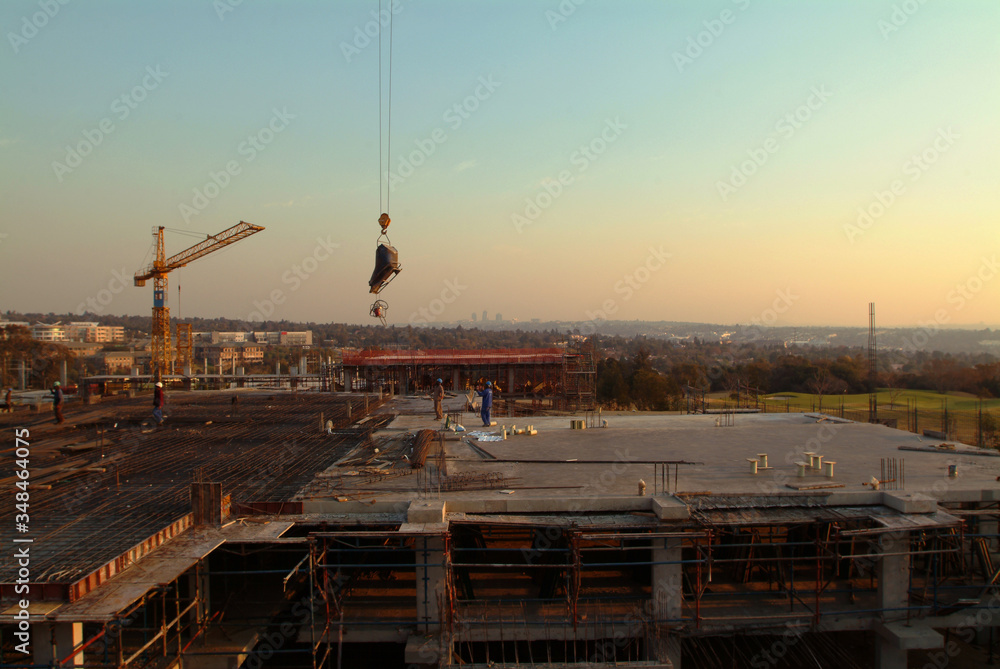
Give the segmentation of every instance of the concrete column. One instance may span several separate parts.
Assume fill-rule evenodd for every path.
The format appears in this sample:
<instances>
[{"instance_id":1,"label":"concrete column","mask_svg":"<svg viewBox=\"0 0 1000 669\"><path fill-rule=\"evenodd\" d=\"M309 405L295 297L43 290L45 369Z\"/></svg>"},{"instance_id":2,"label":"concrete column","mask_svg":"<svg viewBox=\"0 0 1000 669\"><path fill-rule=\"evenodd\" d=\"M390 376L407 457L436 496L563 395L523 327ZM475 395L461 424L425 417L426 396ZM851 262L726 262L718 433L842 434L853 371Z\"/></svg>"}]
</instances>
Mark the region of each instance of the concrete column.
<instances>
[{"instance_id":1,"label":"concrete column","mask_svg":"<svg viewBox=\"0 0 1000 669\"><path fill-rule=\"evenodd\" d=\"M876 641L876 649L875 666L878 669L907 669L907 651L897 648L892 641L877 636Z\"/></svg>"},{"instance_id":2,"label":"concrete column","mask_svg":"<svg viewBox=\"0 0 1000 669\"><path fill-rule=\"evenodd\" d=\"M883 535L880 539L880 551L882 555L878 558L877 571L879 607L883 609L882 620L886 622L907 618L905 608L909 607L908 594L910 568L908 532Z\"/></svg>"},{"instance_id":3,"label":"concrete column","mask_svg":"<svg viewBox=\"0 0 1000 669\"><path fill-rule=\"evenodd\" d=\"M192 608L188 615L189 622L195 629L199 628L203 621L206 620L210 612L209 589L209 578L207 572L207 562L203 562L200 569L197 574L193 571L188 573L187 582L187 596L193 600L196 596L200 596L200 600L199 604Z\"/></svg>"},{"instance_id":4,"label":"concrete column","mask_svg":"<svg viewBox=\"0 0 1000 669\"><path fill-rule=\"evenodd\" d=\"M457 367L453 369L452 378L452 390L456 392L461 392L460 381L460 371Z\"/></svg>"},{"instance_id":5,"label":"concrete column","mask_svg":"<svg viewBox=\"0 0 1000 669\"><path fill-rule=\"evenodd\" d=\"M33 664L38 665L58 664L60 660L66 658L72 653L74 648L83 642L83 623L42 623L32 625L32 638ZM63 667L80 666L84 665L84 652L80 652Z\"/></svg>"},{"instance_id":6,"label":"concrete column","mask_svg":"<svg viewBox=\"0 0 1000 669\"><path fill-rule=\"evenodd\" d=\"M910 572L909 543L908 533L902 532L883 535L880 539L880 554L877 565L878 597L879 605L882 610L882 621L887 622L907 619L905 609L910 605L908 592ZM880 669L907 669L907 651L888 639L876 638L876 666Z\"/></svg>"},{"instance_id":7,"label":"concrete column","mask_svg":"<svg viewBox=\"0 0 1000 669\"><path fill-rule=\"evenodd\" d=\"M508 369L507 382L506 388L503 389L509 394L514 391L515 375L515 371L513 367Z\"/></svg>"},{"instance_id":8,"label":"concrete column","mask_svg":"<svg viewBox=\"0 0 1000 669\"><path fill-rule=\"evenodd\" d=\"M441 600L445 596L444 541L443 537L419 537L415 539L416 557L416 598L418 626L417 631L421 633L436 634L441 630Z\"/></svg>"},{"instance_id":9,"label":"concrete column","mask_svg":"<svg viewBox=\"0 0 1000 669\"><path fill-rule=\"evenodd\" d=\"M985 535L991 535L984 537L992 553L998 550L998 540L996 535L998 534L998 521L996 517L981 516L979 522L979 533Z\"/></svg>"},{"instance_id":10,"label":"concrete column","mask_svg":"<svg viewBox=\"0 0 1000 669\"><path fill-rule=\"evenodd\" d=\"M682 616L682 551L682 541L677 538L661 538L653 540L652 561L652 598L651 607L656 620L656 643L650 644L650 655L646 660L662 662L668 659L676 669L681 669L681 644L678 636L671 634L671 629L679 625L678 619Z\"/></svg>"}]
</instances>

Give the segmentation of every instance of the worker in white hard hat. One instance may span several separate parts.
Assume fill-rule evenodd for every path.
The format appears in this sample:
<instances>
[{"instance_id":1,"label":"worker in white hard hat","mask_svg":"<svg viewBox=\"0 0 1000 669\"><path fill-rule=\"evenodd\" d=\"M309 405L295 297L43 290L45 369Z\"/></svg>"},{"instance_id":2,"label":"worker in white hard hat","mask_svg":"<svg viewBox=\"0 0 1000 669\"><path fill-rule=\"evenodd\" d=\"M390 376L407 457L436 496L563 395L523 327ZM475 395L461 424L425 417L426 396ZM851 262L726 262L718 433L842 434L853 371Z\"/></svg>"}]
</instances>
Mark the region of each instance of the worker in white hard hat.
<instances>
[{"instance_id":1,"label":"worker in white hard hat","mask_svg":"<svg viewBox=\"0 0 1000 669\"><path fill-rule=\"evenodd\" d=\"M436 419L440 420L443 419L443 409L442 405L445 394L445 391L443 387L443 382L441 378L438 378L432 395L434 403L434 407Z\"/></svg>"},{"instance_id":2,"label":"worker in white hard hat","mask_svg":"<svg viewBox=\"0 0 1000 669\"><path fill-rule=\"evenodd\" d=\"M162 424L164 417L162 411L162 409L165 403L165 399L163 387L163 383L158 380L155 384L153 399L153 404L154 408L153 412L153 416L158 426Z\"/></svg>"},{"instance_id":3,"label":"worker in white hard hat","mask_svg":"<svg viewBox=\"0 0 1000 669\"><path fill-rule=\"evenodd\" d=\"M64 418L62 412L63 393L61 389L61 383L58 381L54 381L53 388L49 391L52 395L54 417L58 425L64 422Z\"/></svg>"}]
</instances>

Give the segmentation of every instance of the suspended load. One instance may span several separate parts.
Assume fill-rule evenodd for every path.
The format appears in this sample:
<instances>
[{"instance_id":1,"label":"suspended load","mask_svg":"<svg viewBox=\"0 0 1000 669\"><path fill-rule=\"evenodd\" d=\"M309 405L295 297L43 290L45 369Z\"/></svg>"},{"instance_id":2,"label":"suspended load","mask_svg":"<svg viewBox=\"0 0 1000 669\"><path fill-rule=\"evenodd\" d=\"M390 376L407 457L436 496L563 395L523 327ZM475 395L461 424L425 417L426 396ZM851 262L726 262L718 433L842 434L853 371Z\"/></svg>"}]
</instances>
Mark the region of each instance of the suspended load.
<instances>
[{"instance_id":1,"label":"suspended load","mask_svg":"<svg viewBox=\"0 0 1000 669\"><path fill-rule=\"evenodd\" d=\"M375 257L375 267L369 282L370 293L377 294L390 283L401 270L401 266L398 260L398 253L391 243L386 233L391 221L388 215L383 212L378 221L381 227L381 233L378 239ZM370 309L370 315L380 320L382 324L386 325L386 313L389 305L383 300L379 299L374 302Z\"/></svg>"},{"instance_id":2,"label":"suspended load","mask_svg":"<svg viewBox=\"0 0 1000 669\"><path fill-rule=\"evenodd\" d=\"M370 315L380 320L383 326L386 325L386 317L388 305L384 300L376 300L372 305L370 309Z\"/></svg>"},{"instance_id":3,"label":"suspended load","mask_svg":"<svg viewBox=\"0 0 1000 669\"><path fill-rule=\"evenodd\" d=\"M369 282L370 293L377 294L401 271L401 266L398 260L398 252L391 244L386 234L387 229L391 221L386 214L382 214L378 222L382 225L382 233L377 241L378 245L375 254L375 267ZM381 241L384 236L386 241Z\"/></svg>"}]
</instances>

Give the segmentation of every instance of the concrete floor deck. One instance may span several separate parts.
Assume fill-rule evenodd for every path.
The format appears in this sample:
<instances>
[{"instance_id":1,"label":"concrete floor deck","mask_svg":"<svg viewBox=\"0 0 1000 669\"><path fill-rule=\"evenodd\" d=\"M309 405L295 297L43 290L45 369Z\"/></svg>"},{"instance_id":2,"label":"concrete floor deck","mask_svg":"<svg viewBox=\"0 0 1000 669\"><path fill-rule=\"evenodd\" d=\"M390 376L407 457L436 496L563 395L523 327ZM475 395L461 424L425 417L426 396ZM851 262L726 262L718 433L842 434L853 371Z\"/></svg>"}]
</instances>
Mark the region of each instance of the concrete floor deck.
<instances>
[{"instance_id":1,"label":"concrete floor deck","mask_svg":"<svg viewBox=\"0 0 1000 669\"><path fill-rule=\"evenodd\" d=\"M715 415L604 414L608 427L577 430L569 428L572 417L496 418L499 425L490 430L498 434L501 426L532 424L539 433L534 436L511 436L505 441L480 441L468 433L483 429L477 415L463 413L467 433L446 432L446 475L498 472L506 478L503 490L468 490L441 494L456 497L636 496L640 479L645 481L648 496L658 487L655 462L682 461L699 464L681 465L675 484L669 481L670 492L752 495L794 493L800 485L832 486L823 492L869 491L871 479L881 477L881 459L901 460L905 492L953 498L994 490L1000 499L1000 457L986 457L980 449L955 443L955 450L929 450L942 442L880 425L858 423L816 414L744 414L735 416L734 425L720 428ZM429 402L424 401L424 415L399 415L382 433L389 434L442 427L431 415ZM832 479L813 469L800 479L796 462L810 459L804 453L812 451L836 463ZM416 485L416 479L388 483L380 499L393 498ZM754 474L746 458L754 458L767 452L769 468ZM385 410L396 411L421 408L419 399L401 399ZM948 465L957 465L957 477L948 477ZM470 442L497 459L491 460L470 446Z\"/></svg>"}]
</instances>

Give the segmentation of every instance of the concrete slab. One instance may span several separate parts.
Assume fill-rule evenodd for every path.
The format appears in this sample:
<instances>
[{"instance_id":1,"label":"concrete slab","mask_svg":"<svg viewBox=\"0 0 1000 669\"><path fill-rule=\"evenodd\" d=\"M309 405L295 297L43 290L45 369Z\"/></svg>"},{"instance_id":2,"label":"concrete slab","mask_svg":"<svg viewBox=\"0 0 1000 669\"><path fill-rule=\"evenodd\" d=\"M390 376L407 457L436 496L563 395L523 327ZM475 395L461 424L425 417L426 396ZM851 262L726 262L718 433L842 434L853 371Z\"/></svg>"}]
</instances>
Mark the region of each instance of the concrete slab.
<instances>
[{"instance_id":1,"label":"concrete slab","mask_svg":"<svg viewBox=\"0 0 1000 669\"><path fill-rule=\"evenodd\" d=\"M650 497L663 492L657 479L657 461L683 461L701 463L681 465L677 474L677 491L719 494L776 494L797 480L795 463L810 451L838 461L835 478L816 476L816 481L840 486L831 501L874 492L865 484L880 473L881 459L905 459L905 493L918 493L938 499L1000 499L1000 459L975 457L953 453L899 451L901 445L920 444L920 436L883 426L844 421L815 415L791 414L746 414L736 416L733 427L716 427L713 415L607 414L608 427L580 431L570 428L570 417L496 418L500 427L531 422L539 432L537 436L513 436L504 441L472 442L498 459L490 460L467 445L471 438L446 443L449 475L490 472L503 477L503 490L464 490L442 493L443 498L487 500L553 497L586 499L635 496L639 480L645 480ZM377 501L411 497L416 481L386 484ZM395 430L434 427L433 416L399 416L390 427ZM753 475L744 459L758 456L767 452L770 468ZM947 464L960 463L961 476L949 479ZM674 492L673 471L666 483L667 492Z\"/></svg>"},{"instance_id":2,"label":"concrete slab","mask_svg":"<svg viewBox=\"0 0 1000 669\"><path fill-rule=\"evenodd\" d=\"M175 580L216 548L227 541L241 542L272 539L289 528L293 524L284 520L275 522L231 523L221 528L193 528L167 542L130 566L99 588L90 592L74 602L63 606L48 616L52 619L91 622L106 622L113 619L120 611L155 587Z\"/></svg>"}]
</instances>

